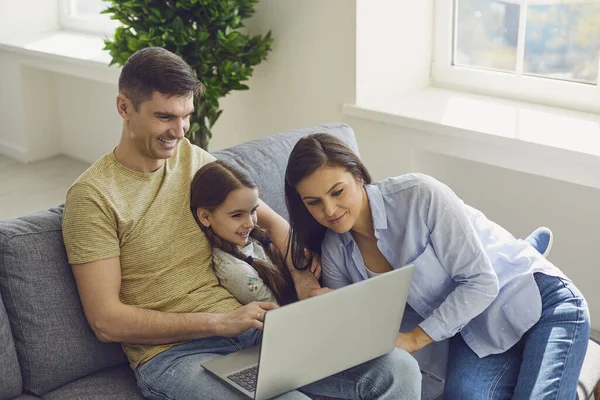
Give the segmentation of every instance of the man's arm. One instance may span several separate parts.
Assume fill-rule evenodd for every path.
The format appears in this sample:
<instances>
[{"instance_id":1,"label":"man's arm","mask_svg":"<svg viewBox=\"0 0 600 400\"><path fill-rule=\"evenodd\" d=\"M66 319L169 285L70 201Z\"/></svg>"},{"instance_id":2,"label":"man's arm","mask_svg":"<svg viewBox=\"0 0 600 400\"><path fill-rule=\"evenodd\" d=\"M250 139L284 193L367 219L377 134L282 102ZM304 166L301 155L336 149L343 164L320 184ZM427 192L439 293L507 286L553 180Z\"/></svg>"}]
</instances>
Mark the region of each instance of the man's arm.
<instances>
[{"instance_id":1,"label":"man's arm","mask_svg":"<svg viewBox=\"0 0 600 400\"><path fill-rule=\"evenodd\" d=\"M259 199L258 216L258 224L269 233L272 240L284 256L287 251L287 241L290 227L287 221L273 210L265 203ZM313 274L308 269L301 271L296 269L293 265L291 258L291 252L288 252L288 256L286 259L286 264L292 276L297 293L300 300L319 294L323 293L325 288L321 288L319 283Z\"/></svg>"},{"instance_id":2,"label":"man's arm","mask_svg":"<svg viewBox=\"0 0 600 400\"><path fill-rule=\"evenodd\" d=\"M121 284L121 270L119 256L83 264L73 265L73 271L86 317L98 339L104 342L120 342L142 344L165 344L213 336L236 336L251 328L261 329L265 311L277 307L272 303L252 303L225 314L201 313L170 313L144 309L124 304L120 301L119 295Z\"/></svg>"}]
</instances>

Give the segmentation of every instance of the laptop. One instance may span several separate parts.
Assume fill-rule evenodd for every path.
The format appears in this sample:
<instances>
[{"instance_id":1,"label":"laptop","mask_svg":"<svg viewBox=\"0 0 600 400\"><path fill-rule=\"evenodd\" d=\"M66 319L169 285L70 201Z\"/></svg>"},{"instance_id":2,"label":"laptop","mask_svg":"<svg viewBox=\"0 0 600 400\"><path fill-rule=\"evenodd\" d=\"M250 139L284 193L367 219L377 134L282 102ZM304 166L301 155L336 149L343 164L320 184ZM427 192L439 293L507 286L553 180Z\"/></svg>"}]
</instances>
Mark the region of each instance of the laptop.
<instances>
[{"instance_id":1,"label":"laptop","mask_svg":"<svg viewBox=\"0 0 600 400\"><path fill-rule=\"evenodd\" d=\"M262 344L257 346L208 361L202 364L205 369L249 397L258 400L271 398L337 373L388 353L394 349L406 303L414 268L412 264L405 267L317 296L269 311L265 315Z\"/></svg>"}]
</instances>

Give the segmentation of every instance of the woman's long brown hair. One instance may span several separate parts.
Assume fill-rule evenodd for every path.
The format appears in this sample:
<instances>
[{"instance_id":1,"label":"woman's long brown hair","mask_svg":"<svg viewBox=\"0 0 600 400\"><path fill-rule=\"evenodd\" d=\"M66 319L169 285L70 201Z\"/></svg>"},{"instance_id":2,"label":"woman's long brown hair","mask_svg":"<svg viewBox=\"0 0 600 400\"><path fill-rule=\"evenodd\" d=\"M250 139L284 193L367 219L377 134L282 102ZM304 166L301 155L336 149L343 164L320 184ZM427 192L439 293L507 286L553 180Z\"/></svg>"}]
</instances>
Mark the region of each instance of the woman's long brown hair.
<instances>
[{"instance_id":1,"label":"woman's long brown hair","mask_svg":"<svg viewBox=\"0 0 600 400\"><path fill-rule=\"evenodd\" d=\"M191 190L190 209L198 225L204 232L212 245L250 264L273 293L278 303L282 305L297 301L297 296L291 275L285 264L282 254L271 241L266 231L256 225L249 235L261 243L271 262L267 262L256 258L249 258L240 251L237 245L223 239L214 233L211 227L206 227L201 223L197 214L197 208L203 208L212 212L225 201L230 192L243 188L257 189L257 185L250 175L240 168L222 160L218 160L205 165L197 171L192 181Z\"/></svg>"},{"instance_id":2,"label":"woman's long brown hair","mask_svg":"<svg viewBox=\"0 0 600 400\"><path fill-rule=\"evenodd\" d=\"M290 219L291 230L288 239L288 246L294 266L299 270L304 270L310 267L312 262L312 254L307 260L306 249L313 254L321 255L321 245L324 239L327 229L313 218L296 190L297 185L304 179L322 167L329 166L341 167L367 184L371 184L371 177L365 166L357 155L341 140L331 135L323 133L317 133L301 138L294 147L288 160L285 177L285 189L286 203Z\"/></svg>"}]
</instances>

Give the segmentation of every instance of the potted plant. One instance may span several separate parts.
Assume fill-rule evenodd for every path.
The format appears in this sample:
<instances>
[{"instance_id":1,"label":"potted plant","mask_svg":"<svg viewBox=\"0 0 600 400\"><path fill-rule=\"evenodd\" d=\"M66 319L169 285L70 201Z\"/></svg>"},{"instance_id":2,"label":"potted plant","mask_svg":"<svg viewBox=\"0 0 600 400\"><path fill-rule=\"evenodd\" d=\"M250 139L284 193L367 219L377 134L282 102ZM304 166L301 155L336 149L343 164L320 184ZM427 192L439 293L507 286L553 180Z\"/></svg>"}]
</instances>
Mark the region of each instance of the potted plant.
<instances>
[{"instance_id":1,"label":"potted plant","mask_svg":"<svg viewBox=\"0 0 600 400\"><path fill-rule=\"evenodd\" d=\"M195 100L195 111L190 120L190 128L187 135L191 142L207 150L209 141L212 136L211 129L222 113L219 107L219 99L233 90L247 90L248 86L242 83L250 78L254 66L264 60L271 49L272 40L270 30L265 36L257 35L253 36L240 32L244 20L255 13L254 7L258 0L103 0L111 4L103 13L111 14L111 18L119 21L123 24L116 29L113 40L105 40L105 50L109 51L112 58L111 64L123 65L134 52L145 47L156 46L164 48L180 56L195 70L198 77L205 87L204 98Z\"/></svg>"}]
</instances>

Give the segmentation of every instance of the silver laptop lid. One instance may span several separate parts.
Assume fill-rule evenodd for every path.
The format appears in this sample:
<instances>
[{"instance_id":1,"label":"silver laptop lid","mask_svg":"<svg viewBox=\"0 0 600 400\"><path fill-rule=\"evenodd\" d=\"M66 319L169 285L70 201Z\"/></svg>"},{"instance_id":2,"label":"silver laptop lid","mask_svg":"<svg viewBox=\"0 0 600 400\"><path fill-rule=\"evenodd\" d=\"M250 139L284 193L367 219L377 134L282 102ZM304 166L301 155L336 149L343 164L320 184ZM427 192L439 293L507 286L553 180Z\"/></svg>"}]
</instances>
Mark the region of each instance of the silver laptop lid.
<instances>
[{"instance_id":1,"label":"silver laptop lid","mask_svg":"<svg viewBox=\"0 0 600 400\"><path fill-rule=\"evenodd\" d=\"M402 318L414 269L413 264L349 286L268 312L265 317L264 335L262 342L255 399L259 400L269 398L316 381L387 353L394 349Z\"/></svg>"}]
</instances>

